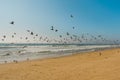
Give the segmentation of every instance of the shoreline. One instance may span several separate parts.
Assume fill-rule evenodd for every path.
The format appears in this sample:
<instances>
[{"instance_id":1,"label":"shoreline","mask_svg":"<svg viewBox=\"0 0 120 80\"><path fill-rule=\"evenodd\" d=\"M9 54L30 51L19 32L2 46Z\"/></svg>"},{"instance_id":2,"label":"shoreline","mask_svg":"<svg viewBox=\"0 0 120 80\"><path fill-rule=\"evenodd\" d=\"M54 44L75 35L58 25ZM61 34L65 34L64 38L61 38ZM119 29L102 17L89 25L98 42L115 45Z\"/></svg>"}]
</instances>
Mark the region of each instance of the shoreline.
<instances>
[{"instance_id":1,"label":"shoreline","mask_svg":"<svg viewBox=\"0 0 120 80\"><path fill-rule=\"evenodd\" d=\"M50 54L49 55L51 56L37 58L35 59L34 57L33 59L29 58L29 57L23 60L17 61L19 60L14 60L10 62L4 61L0 63L0 65L3 64L17 63L22 62L32 61L37 60L42 60L47 59L58 58L63 57L70 56L78 54L84 54L92 52L100 51L113 49L116 48L114 49L119 48L120 48L120 47L107 47L105 48L95 48L94 50L92 49L85 49L74 52L65 53L59 54L54 54L56 53ZM71 51L72 51L72 50L71 49Z\"/></svg>"},{"instance_id":2,"label":"shoreline","mask_svg":"<svg viewBox=\"0 0 120 80\"><path fill-rule=\"evenodd\" d=\"M77 54L66 56L54 58L51 58L39 60L35 60L20 62L16 63L0 64L0 80L36 80L118 80L120 79L119 75L120 69L120 63L119 65L120 59L120 48L113 48L115 49L111 49L103 50L99 51L87 52L83 54Z\"/></svg>"}]
</instances>

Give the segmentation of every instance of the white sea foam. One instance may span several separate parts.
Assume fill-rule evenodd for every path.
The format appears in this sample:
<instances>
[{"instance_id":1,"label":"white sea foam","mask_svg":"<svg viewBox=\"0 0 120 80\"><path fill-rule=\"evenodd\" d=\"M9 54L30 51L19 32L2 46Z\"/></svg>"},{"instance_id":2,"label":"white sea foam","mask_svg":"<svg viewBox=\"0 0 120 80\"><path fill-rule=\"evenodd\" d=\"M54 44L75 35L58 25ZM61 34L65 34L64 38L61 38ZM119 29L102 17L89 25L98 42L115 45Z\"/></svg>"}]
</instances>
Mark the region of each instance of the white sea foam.
<instances>
[{"instance_id":1,"label":"white sea foam","mask_svg":"<svg viewBox=\"0 0 120 80\"><path fill-rule=\"evenodd\" d=\"M57 57L61 56L70 55L77 52L89 51L93 51L97 49L102 49L107 48L116 47L116 45L56 45L54 44L48 45L38 44L40 45L36 44L38 45L34 44L31 45L27 44L23 44L9 45L11 44L7 45L8 44L4 45L0 45L0 63L4 63L5 61L9 62L13 62L13 60L22 61L27 60L29 58L30 60L35 59L39 59L51 57Z\"/></svg>"}]
</instances>

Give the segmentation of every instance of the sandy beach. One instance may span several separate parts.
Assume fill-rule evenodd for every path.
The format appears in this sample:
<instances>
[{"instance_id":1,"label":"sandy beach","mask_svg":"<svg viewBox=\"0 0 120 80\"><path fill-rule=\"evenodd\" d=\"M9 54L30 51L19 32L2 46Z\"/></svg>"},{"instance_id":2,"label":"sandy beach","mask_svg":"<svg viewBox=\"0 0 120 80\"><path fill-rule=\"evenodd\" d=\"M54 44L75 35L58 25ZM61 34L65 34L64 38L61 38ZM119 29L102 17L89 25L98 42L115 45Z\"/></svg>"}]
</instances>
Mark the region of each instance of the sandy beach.
<instances>
[{"instance_id":1,"label":"sandy beach","mask_svg":"<svg viewBox=\"0 0 120 80\"><path fill-rule=\"evenodd\" d=\"M0 12L1 10L0 17L0 80L120 80L120 0L16 0L10 1L12 0L0 0Z\"/></svg>"},{"instance_id":2,"label":"sandy beach","mask_svg":"<svg viewBox=\"0 0 120 80\"><path fill-rule=\"evenodd\" d=\"M120 76L119 78L120 72L120 63L119 65L120 59L120 49L118 48L114 49L106 50L101 51L89 52L82 54L76 54L69 56L62 57L56 58L45 59L41 60L37 60L27 61L15 63L1 64L0 67L0 80L120 80Z\"/></svg>"}]
</instances>

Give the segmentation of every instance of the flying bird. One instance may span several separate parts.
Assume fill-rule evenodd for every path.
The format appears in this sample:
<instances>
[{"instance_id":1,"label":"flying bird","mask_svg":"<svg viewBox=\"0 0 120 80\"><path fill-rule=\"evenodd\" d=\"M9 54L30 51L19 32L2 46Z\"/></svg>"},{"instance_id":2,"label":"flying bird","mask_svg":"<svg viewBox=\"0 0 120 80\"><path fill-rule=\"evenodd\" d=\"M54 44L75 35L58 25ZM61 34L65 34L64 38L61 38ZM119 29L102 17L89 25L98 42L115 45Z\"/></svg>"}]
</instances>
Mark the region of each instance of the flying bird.
<instances>
[{"instance_id":1,"label":"flying bird","mask_svg":"<svg viewBox=\"0 0 120 80\"><path fill-rule=\"evenodd\" d=\"M34 35L37 36L38 36L38 34Z\"/></svg>"},{"instance_id":2,"label":"flying bird","mask_svg":"<svg viewBox=\"0 0 120 80\"><path fill-rule=\"evenodd\" d=\"M71 15L69 16L72 18L75 16Z\"/></svg>"},{"instance_id":3,"label":"flying bird","mask_svg":"<svg viewBox=\"0 0 120 80\"><path fill-rule=\"evenodd\" d=\"M70 38L73 39L72 35Z\"/></svg>"},{"instance_id":4,"label":"flying bird","mask_svg":"<svg viewBox=\"0 0 120 80\"><path fill-rule=\"evenodd\" d=\"M16 35L16 33L13 34Z\"/></svg>"},{"instance_id":5,"label":"flying bird","mask_svg":"<svg viewBox=\"0 0 120 80\"><path fill-rule=\"evenodd\" d=\"M14 35L12 35L12 38L14 38Z\"/></svg>"},{"instance_id":6,"label":"flying bird","mask_svg":"<svg viewBox=\"0 0 120 80\"><path fill-rule=\"evenodd\" d=\"M14 23L14 21L12 21L9 23L13 25Z\"/></svg>"},{"instance_id":7,"label":"flying bird","mask_svg":"<svg viewBox=\"0 0 120 80\"><path fill-rule=\"evenodd\" d=\"M5 34L3 37L6 38Z\"/></svg>"},{"instance_id":8,"label":"flying bird","mask_svg":"<svg viewBox=\"0 0 120 80\"><path fill-rule=\"evenodd\" d=\"M61 38L62 38L62 35L58 36Z\"/></svg>"},{"instance_id":9,"label":"flying bird","mask_svg":"<svg viewBox=\"0 0 120 80\"><path fill-rule=\"evenodd\" d=\"M98 37L101 37L101 35L98 35Z\"/></svg>"},{"instance_id":10,"label":"flying bird","mask_svg":"<svg viewBox=\"0 0 120 80\"><path fill-rule=\"evenodd\" d=\"M55 27L51 26L51 30L54 30L54 28Z\"/></svg>"},{"instance_id":11,"label":"flying bird","mask_svg":"<svg viewBox=\"0 0 120 80\"><path fill-rule=\"evenodd\" d=\"M28 38L29 37L24 38L27 40Z\"/></svg>"},{"instance_id":12,"label":"flying bird","mask_svg":"<svg viewBox=\"0 0 120 80\"><path fill-rule=\"evenodd\" d=\"M58 32L57 28L55 31L56 32Z\"/></svg>"},{"instance_id":13,"label":"flying bird","mask_svg":"<svg viewBox=\"0 0 120 80\"><path fill-rule=\"evenodd\" d=\"M1 40L4 41L4 39Z\"/></svg>"},{"instance_id":14,"label":"flying bird","mask_svg":"<svg viewBox=\"0 0 120 80\"><path fill-rule=\"evenodd\" d=\"M67 31L67 35L71 35L68 33Z\"/></svg>"},{"instance_id":15,"label":"flying bird","mask_svg":"<svg viewBox=\"0 0 120 80\"><path fill-rule=\"evenodd\" d=\"M75 27L72 28L75 29Z\"/></svg>"},{"instance_id":16,"label":"flying bird","mask_svg":"<svg viewBox=\"0 0 120 80\"><path fill-rule=\"evenodd\" d=\"M30 32L30 30L27 30L27 32Z\"/></svg>"},{"instance_id":17,"label":"flying bird","mask_svg":"<svg viewBox=\"0 0 120 80\"><path fill-rule=\"evenodd\" d=\"M32 35L33 35L33 32L29 33Z\"/></svg>"}]
</instances>

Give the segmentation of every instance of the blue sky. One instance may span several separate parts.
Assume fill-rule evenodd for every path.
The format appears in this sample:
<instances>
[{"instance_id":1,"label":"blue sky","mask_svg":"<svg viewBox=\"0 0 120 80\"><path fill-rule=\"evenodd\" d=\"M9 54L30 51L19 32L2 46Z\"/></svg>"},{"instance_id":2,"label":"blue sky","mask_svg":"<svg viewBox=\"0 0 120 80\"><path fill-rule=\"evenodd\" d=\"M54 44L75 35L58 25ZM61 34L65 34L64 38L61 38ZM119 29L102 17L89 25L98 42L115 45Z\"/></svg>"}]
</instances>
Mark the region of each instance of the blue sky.
<instances>
[{"instance_id":1,"label":"blue sky","mask_svg":"<svg viewBox=\"0 0 120 80\"><path fill-rule=\"evenodd\" d=\"M118 0L13 0L15 1L7 0L0 0L0 36L4 35L4 34L8 35L8 36L14 32L17 32L19 35L26 36L25 32L28 28L29 29L41 35L45 35L47 36L54 37L59 34L63 34L66 32L68 32L76 34L88 33L93 34L101 34L109 37L112 38L120 39L119 37L120 31L119 32L120 28L120 1ZM53 26L51 25L55 26L55 28L59 30L58 34L53 33L55 32L50 31L50 26ZM10 21L15 21L15 25L9 25ZM74 17L75 18L70 18L71 13ZM73 25L75 28L75 30L72 29Z\"/></svg>"}]
</instances>

